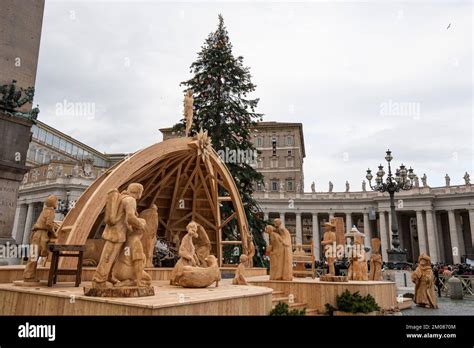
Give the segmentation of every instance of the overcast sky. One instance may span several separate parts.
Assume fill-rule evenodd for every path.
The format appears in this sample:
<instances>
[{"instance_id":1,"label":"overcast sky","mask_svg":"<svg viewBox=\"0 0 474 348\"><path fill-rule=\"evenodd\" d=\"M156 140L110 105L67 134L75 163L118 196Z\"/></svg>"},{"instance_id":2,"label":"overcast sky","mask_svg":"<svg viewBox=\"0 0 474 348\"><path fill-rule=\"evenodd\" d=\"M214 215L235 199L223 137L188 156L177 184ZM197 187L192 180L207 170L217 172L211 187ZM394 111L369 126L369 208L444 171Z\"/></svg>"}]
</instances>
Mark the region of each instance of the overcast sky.
<instances>
[{"instance_id":1,"label":"overcast sky","mask_svg":"<svg viewBox=\"0 0 474 348\"><path fill-rule=\"evenodd\" d=\"M367 166L375 170L388 147L393 151L395 165L402 163L413 167L420 176L426 172L430 186L444 185L444 175L449 172L452 184L462 184L465 171L473 172L473 141L472 2L315 2L235 2L93 1L75 2L46 0L35 100L41 108L40 120L103 152L132 152L162 140L159 128L173 126L182 116L182 89L178 84L190 77L189 68L209 33L217 28L217 14L223 14L235 54L243 56L257 86L254 96L260 98L258 111L264 114L264 121L302 122L307 155L304 161L305 190L309 192L311 181L316 181L316 191L326 191L330 179L338 192L344 190L346 179L351 183L351 190L360 190ZM60 109L66 102L93 108L93 114L81 113L78 108L73 116Z\"/></svg>"}]
</instances>

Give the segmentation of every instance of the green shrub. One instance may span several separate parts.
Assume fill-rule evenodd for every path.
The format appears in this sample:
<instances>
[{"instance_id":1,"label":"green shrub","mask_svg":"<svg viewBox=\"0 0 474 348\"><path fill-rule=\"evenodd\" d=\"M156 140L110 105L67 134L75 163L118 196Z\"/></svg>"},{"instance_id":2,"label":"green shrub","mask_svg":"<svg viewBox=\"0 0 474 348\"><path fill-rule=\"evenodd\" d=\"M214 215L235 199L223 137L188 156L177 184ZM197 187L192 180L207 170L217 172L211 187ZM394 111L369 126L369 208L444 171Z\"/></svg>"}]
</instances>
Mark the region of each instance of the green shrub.
<instances>
[{"instance_id":1,"label":"green shrub","mask_svg":"<svg viewBox=\"0 0 474 348\"><path fill-rule=\"evenodd\" d=\"M351 294L347 289L344 292L336 297L337 309L329 304L325 305L327 315L332 315L335 310L344 312L359 313L367 313L380 310L380 308L373 297L369 294L363 298L358 292Z\"/></svg>"},{"instance_id":2,"label":"green shrub","mask_svg":"<svg viewBox=\"0 0 474 348\"><path fill-rule=\"evenodd\" d=\"M296 309L294 309L290 310L288 304L287 304L283 302L279 302L275 307L276 308L272 309L269 315L272 316L305 316L306 314L306 308L300 309L302 310Z\"/></svg>"}]
</instances>

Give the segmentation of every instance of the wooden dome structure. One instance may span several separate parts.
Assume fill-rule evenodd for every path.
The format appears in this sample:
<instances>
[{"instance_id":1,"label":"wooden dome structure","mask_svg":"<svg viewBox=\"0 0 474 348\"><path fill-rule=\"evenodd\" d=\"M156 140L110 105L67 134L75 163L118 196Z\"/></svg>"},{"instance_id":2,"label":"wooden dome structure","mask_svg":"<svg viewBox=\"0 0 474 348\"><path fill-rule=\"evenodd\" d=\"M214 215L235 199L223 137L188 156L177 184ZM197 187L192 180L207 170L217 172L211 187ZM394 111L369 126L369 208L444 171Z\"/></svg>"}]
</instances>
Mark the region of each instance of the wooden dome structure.
<instances>
[{"instance_id":1,"label":"wooden dome structure","mask_svg":"<svg viewBox=\"0 0 474 348\"><path fill-rule=\"evenodd\" d=\"M223 261L223 248L241 246L241 252L247 254L248 248L248 224L242 202L235 183L229 171L211 145L207 132L200 131L194 138L188 137L174 138L150 146L121 161L98 178L92 184L81 196L65 218L58 233L58 243L83 245L88 238L99 238L104 228L104 215L107 193L111 189L117 188L122 192L131 182L141 183L144 187L143 197L138 201L138 212L155 204L158 208L159 221L158 236L171 240L172 233L179 233L181 238L186 232L185 227L192 220L202 225L207 232L211 243L211 254L216 255L222 267Z\"/></svg>"}]
</instances>

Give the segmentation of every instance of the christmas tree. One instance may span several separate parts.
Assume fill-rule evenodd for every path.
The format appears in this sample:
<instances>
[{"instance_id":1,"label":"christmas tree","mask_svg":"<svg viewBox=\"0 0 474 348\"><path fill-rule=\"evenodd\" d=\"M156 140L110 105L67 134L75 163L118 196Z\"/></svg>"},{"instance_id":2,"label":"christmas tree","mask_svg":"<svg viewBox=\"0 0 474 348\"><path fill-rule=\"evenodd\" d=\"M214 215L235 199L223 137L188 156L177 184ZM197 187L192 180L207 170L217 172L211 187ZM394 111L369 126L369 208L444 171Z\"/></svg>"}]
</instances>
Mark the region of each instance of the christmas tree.
<instances>
[{"instance_id":1,"label":"christmas tree","mask_svg":"<svg viewBox=\"0 0 474 348\"><path fill-rule=\"evenodd\" d=\"M255 112L259 99L251 99L247 96L257 88L252 82L249 68L243 66L243 56L234 57L223 17L219 14L219 24L217 30L210 34L198 55L198 59L191 65L190 72L195 75L187 81L181 83L187 90L192 89L194 98L194 110L191 134L197 133L201 128L208 131L214 148L218 153L230 154L225 162L235 181L240 193L256 248L256 254L254 260L255 265L262 266L265 242L262 235L265 224L259 206L252 196L255 183L263 181L263 176L254 169L256 162L257 152L250 135L250 130L255 123L262 120L262 114ZM224 258L226 263L230 262L234 263L238 262L238 254L230 255L225 253ZM173 127L175 132L183 132L185 125L185 119ZM246 156L247 160L241 161L241 156L234 155L239 151Z\"/></svg>"}]
</instances>

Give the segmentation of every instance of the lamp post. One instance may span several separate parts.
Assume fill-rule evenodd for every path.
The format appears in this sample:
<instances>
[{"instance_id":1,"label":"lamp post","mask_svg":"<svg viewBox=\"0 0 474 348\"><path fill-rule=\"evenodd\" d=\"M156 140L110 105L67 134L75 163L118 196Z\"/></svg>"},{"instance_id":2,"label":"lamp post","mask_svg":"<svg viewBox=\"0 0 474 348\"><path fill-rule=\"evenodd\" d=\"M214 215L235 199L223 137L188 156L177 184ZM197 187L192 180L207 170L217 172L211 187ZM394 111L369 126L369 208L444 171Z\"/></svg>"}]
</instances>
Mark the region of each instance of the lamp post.
<instances>
[{"instance_id":1,"label":"lamp post","mask_svg":"<svg viewBox=\"0 0 474 348\"><path fill-rule=\"evenodd\" d=\"M58 212L66 216L70 209L70 200L69 202L70 194L70 190L67 190L66 193L66 201L64 202L65 201L60 202L57 212Z\"/></svg>"},{"instance_id":2,"label":"lamp post","mask_svg":"<svg viewBox=\"0 0 474 348\"><path fill-rule=\"evenodd\" d=\"M390 150L387 149L385 159L388 164L388 172L384 183L384 178L385 172L383 166L379 165L375 180L375 184L373 187L371 181L373 177L370 169L368 169L366 177L372 190L380 192L388 192L390 199L391 220L392 244L392 248L387 251L388 257L388 261L394 263L407 263L406 252L407 251L400 248L400 243L398 231L398 224L395 209L395 192L399 192L401 190L410 190L413 186L413 181L416 175L411 167L408 169L402 164L396 169L395 174L392 174L391 163L393 157Z\"/></svg>"}]
</instances>

